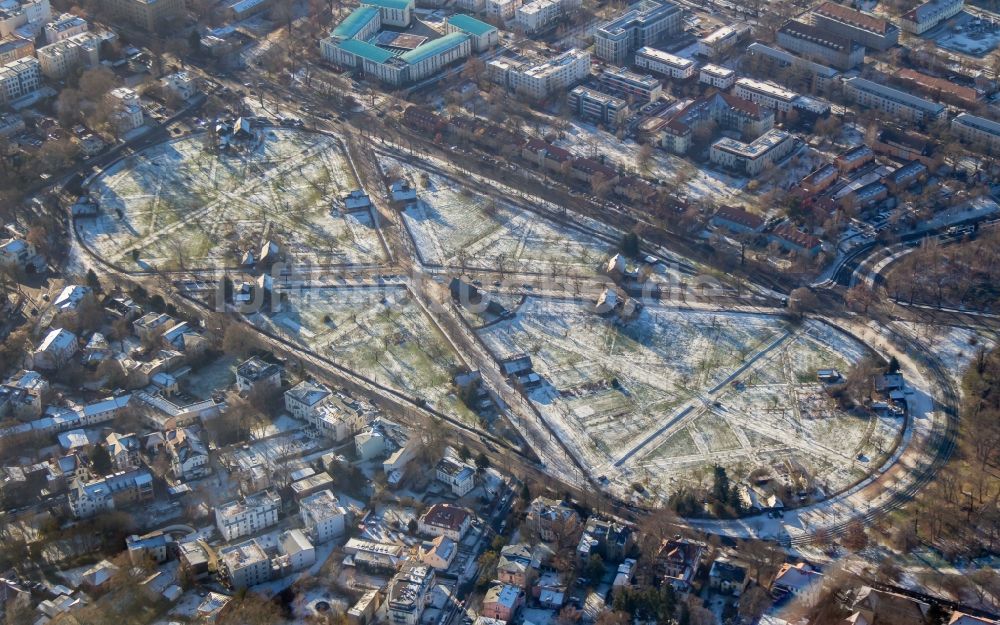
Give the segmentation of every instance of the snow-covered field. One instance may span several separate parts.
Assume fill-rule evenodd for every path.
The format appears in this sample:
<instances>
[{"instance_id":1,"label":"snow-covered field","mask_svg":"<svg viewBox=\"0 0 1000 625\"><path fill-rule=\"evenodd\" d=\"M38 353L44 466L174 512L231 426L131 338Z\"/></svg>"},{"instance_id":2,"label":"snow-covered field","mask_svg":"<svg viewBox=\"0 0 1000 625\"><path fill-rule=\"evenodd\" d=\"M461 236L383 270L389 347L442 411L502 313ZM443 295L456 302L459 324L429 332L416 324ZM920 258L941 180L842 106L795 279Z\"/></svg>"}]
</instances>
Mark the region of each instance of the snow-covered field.
<instances>
[{"instance_id":1,"label":"snow-covered field","mask_svg":"<svg viewBox=\"0 0 1000 625\"><path fill-rule=\"evenodd\" d=\"M386 157L382 167L398 167L418 188L418 201L403 212L404 219L425 263L436 265L484 269L507 273L551 273L593 275L615 246L593 235L542 219L535 214L483 193L477 193L472 185L463 185L416 165Z\"/></svg>"},{"instance_id":2,"label":"snow-covered field","mask_svg":"<svg viewBox=\"0 0 1000 625\"><path fill-rule=\"evenodd\" d=\"M980 19L967 12L962 12L952 20L953 26L935 37L936 43L944 48L977 57L983 57L1000 45L1000 26L993 24L986 20Z\"/></svg>"},{"instance_id":3,"label":"snow-covered field","mask_svg":"<svg viewBox=\"0 0 1000 625\"><path fill-rule=\"evenodd\" d=\"M291 292L281 311L272 315L256 314L250 320L261 327L284 336L362 375L414 397L424 398L431 407L457 418L470 420L473 416L452 392L452 380L461 365L445 339L404 287L366 288L334 287L317 287Z\"/></svg>"},{"instance_id":4,"label":"snow-covered field","mask_svg":"<svg viewBox=\"0 0 1000 625\"><path fill-rule=\"evenodd\" d=\"M480 329L480 335L499 358L526 353L546 384L531 393L537 408L595 473L615 479L644 482L651 491L667 494L680 486L701 483L716 464L726 467L734 479L745 479L752 470L764 470L776 476L802 475L807 483L827 493L842 489L876 468L892 449L902 421L843 413L815 379L818 368L845 370L866 353L866 347L816 321L794 328L775 315L646 306L636 319L621 326L593 313L585 303L531 297L514 318Z\"/></svg>"},{"instance_id":5,"label":"snow-covered field","mask_svg":"<svg viewBox=\"0 0 1000 625\"><path fill-rule=\"evenodd\" d=\"M341 145L331 137L297 130L270 128L263 131L262 140L246 153L217 153L206 148L206 135L200 134L166 142L119 161L91 184L91 195L99 199L100 216L78 221L82 237L101 257L127 268L148 269L235 267L248 249L258 253L266 239L278 242L291 259L322 264L371 263L386 259L369 211L342 213L335 208L336 199L359 186Z\"/></svg>"}]
</instances>

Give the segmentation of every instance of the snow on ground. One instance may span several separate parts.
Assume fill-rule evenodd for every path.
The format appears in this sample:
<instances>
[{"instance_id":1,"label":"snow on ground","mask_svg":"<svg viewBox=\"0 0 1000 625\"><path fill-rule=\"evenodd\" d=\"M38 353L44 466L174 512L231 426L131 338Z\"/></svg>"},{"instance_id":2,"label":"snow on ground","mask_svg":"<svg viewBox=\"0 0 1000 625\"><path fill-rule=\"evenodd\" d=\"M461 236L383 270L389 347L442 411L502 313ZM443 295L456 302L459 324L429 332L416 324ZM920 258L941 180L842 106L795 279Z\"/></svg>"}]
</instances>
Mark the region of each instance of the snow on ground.
<instances>
[{"instance_id":1,"label":"snow on ground","mask_svg":"<svg viewBox=\"0 0 1000 625\"><path fill-rule=\"evenodd\" d=\"M646 306L635 320L621 326L595 314L586 302L529 297L515 317L480 330L480 335L498 358L527 354L546 383L531 394L536 406L570 446L598 474L646 482L652 490L672 491L681 486L699 482L715 463L732 469L734 479L742 479L753 469L763 469L780 476L790 476L828 492L841 489L872 471L892 448L900 426L899 421L841 412L816 381L816 369L833 368L844 371L867 350L846 336L816 321L793 329L777 316L729 311L680 310L656 305Z\"/></svg>"},{"instance_id":2,"label":"snow on ground","mask_svg":"<svg viewBox=\"0 0 1000 625\"><path fill-rule=\"evenodd\" d=\"M891 323L913 335L918 336L923 344L938 357L948 372L959 382L970 363L980 349L990 350L997 344L996 334L988 335L974 329L943 325L934 325L910 322L895 321Z\"/></svg>"},{"instance_id":3,"label":"snow on ground","mask_svg":"<svg viewBox=\"0 0 1000 625\"><path fill-rule=\"evenodd\" d=\"M472 419L472 415L452 392L452 376L460 367L459 361L447 342L404 287L365 288L335 287L317 287L291 292L281 311L273 315L255 314L250 320L258 326L286 337L350 369L411 396L424 398L432 407L461 419Z\"/></svg>"},{"instance_id":4,"label":"snow on ground","mask_svg":"<svg viewBox=\"0 0 1000 625\"><path fill-rule=\"evenodd\" d=\"M369 211L342 213L334 208L337 199L359 185L340 144L329 136L288 129L267 128L260 143L246 153L218 153L207 150L205 133L168 141L117 162L91 184L91 194L100 200L100 216L78 221L82 237L101 257L128 267L138 266L203 268L236 266L245 250L259 251L264 240L273 239L281 243L292 258L322 264L371 263L386 258Z\"/></svg>"}]
</instances>

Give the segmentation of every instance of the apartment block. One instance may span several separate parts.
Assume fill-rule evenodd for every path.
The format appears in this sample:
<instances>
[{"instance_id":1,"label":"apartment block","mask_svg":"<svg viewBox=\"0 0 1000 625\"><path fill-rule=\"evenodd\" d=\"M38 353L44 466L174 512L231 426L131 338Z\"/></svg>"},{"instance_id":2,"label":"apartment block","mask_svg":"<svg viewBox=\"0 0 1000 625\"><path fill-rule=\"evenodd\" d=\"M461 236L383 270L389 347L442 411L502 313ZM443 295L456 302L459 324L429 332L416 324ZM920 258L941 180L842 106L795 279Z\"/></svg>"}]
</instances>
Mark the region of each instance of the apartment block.
<instances>
[{"instance_id":1,"label":"apartment block","mask_svg":"<svg viewBox=\"0 0 1000 625\"><path fill-rule=\"evenodd\" d=\"M952 130L964 141L976 145L981 144L993 152L1000 151L1000 123L980 117L974 116L967 113L961 113L952 120L951 125Z\"/></svg>"},{"instance_id":2,"label":"apartment block","mask_svg":"<svg viewBox=\"0 0 1000 625\"><path fill-rule=\"evenodd\" d=\"M717 141L711 146L710 155L710 160L714 163L748 176L755 176L759 174L769 165L779 160L791 152L794 148L794 141L792 135L782 130L772 129L750 143L746 143L730 138L724 138Z\"/></svg>"},{"instance_id":3,"label":"apartment block","mask_svg":"<svg viewBox=\"0 0 1000 625\"><path fill-rule=\"evenodd\" d=\"M733 86L736 79L736 75L735 71L724 67L712 64L706 64L700 68L699 77L699 82L722 90L726 90Z\"/></svg>"},{"instance_id":4,"label":"apartment block","mask_svg":"<svg viewBox=\"0 0 1000 625\"><path fill-rule=\"evenodd\" d=\"M66 13L61 15L55 20L47 24L44 29L46 43L55 43L81 33L86 32L89 28L87 21L81 17Z\"/></svg>"},{"instance_id":5,"label":"apartment block","mask_svg":"<svg viewBox=\"0 0 1000 625\"><path fill-rule=\"evenodd\" d=\"M33 33L37 33L40 26L50 20L52 16L49 0L37 0L22 2L15 0L9 0L0 4L0 37L10 37L19 29L25 26L30 26Z\"/></svg>"},{"instance_id":6,"label":"apartment block","mask_svg":"<svg viewBox=\"0 0 1000 625\"><path fill-rule=\"evenodd\" d=\"M877 109L895 118L917 123L936 120L942 118L945 114L945 106L859 77L853 77L844 81L845 94L861 106Z\"/></svg>"},{"instance_id":7,"label":"apartment block","mask_svg":"<svg viewBox=\"0 0 1000 625\"><path fill-rule=\"evenodd\" d=\"M389 582L387 593L386 610L388 621L394 625L416 625L420 622L427 600L427 595L435 580L435 573L432 567L406 560L401 568Z\"/></svg>"},{"instance_id":8,"label":"apartment block","mask_svg":"<svg viewBox=\"0 0 1000 625\"><path fill-rule=\"evenodd\" d=\"M608 90L642 104L650 103L660 99L662 92L662 83L651 75L644 75L629 71L623 68L607 68L597 77L597 81Z\"/></svg>"},{"instance_id":9,"label":"apartment block","mask_svg":"<svg viewBox=\"0 0 1000 625\"><path fill-rule=\"evenodd\" d=\"M41 80L40 64L38 59L27 57L10 62L0 67L0 103L7 103L34 92L39 88Z\"/></svg>"},{"instance_id":10,"label":"apartment block","mask_svg":"<svg viewBox=\"0 0 1000 625\"><path fill-rule=\"evenodd\" d=\"M834 34L851 39L870 49L885 50L898 44L900 29L890 21L843 5L835 2L825 2L813 11L813 20L815 24Z\"/></svg>"},{"instance_id":11,"label":"apartment block","mask_svg":"<svg viewBox=\"0 0 1000 625\"><path fill-rule=\"evenodd\" d=\"M515 23L523 28L526 33L535 33L543 30L555 23L569 11L580 6L580 0L535 0L515 8Z\"/></svg>"},{"instance_id":12,"label":"apartment block","mask_svg":"<svg viewBox=\"0 0 1000 625\"><path fill-rule=\"evenodd\" d=\"M120 87L109 92L108 99L113 109L111 120L118 134L124 134L142 126L144 122L143 114L138 94L132 89L125 87Z\"/></svg>"},{"instance_id":13,"label":"apartment block","mask_svg":"<svg viewBox=\"0 0 1000 625\"><path fill-rule=\"evenodd\" d=\"M154 31L161 26L183 17L184 5L184 0L100 0L112 15L137 27L149 31Z\"/></svg>"},{"instance_id":14,"label":"apartment block","mask_svg":"<svg viewBox=\"0 0 1000 625\"><path fill-rule=\"evenodd\" d=\"M215 508L216 525L225 541L231 541L241 537L255 533L277 523L279 510L281 506L281 497L272 491L265 490L254 494L245 496L242 500L232 501Z\"/></svg>"},{"instance_id":15,"label":"apartment block","mask_svg":"<svg viewBox=\"0 0 1000 625\"><path fill-rule=\"evenodd\" d=\"M815 87L822 90L830 86L835 79L840 76L840 72L833 68L799 57L780 49L767 46L758 42L748 45L747 52L750 56L760 56L770 59L780 68L792 67L809 71L813 77Z\"/></svg>"},{"instance_id":16,"label":"apartment block","mask_svg":"<svg viewBox=\"0 0 1000 625\"><path fill-rule=\"evenodd\" d=\"M783 25L777 34L777 43L782 47L818 62L829 65L845 71L853 68L864 62L865 50L864 46L846 37L835 34L824 28L791 19Z\"/></svg>"},{"instance_id":17,"label":"apartment block","mask_svg":"<svg viewBox=\"0 0 1000 625\"><path fill-rule=\"evenodd\" d=\"M590 76L590 53L573 48L552 59L539 62L519 61L506 57L499 57L488 62L487 67L492 80L506 87L511 91L537 99L545 98L557 91L566 89Z\"/></svg>"},{"instance_id":18,"label":"apartment block","mask_svg":"<svg viewBox=\"0 0 1000 625\"><path fill-rule=\"evenodd\" d=\"M219 550L219 562L223 574L233 589L243 589L269 581L271 577L271 559L256 540L248 540Z\"/></svg>"},{"instance_id":19,"label":"apartment block","mask_svg":"<svg viewBox=\"0 0 1000 625\"><path fill-rule=\"evenodd\" d=\"M625 121L629 113L629 107L626 101L611 95L582 86L578 86L570 91L567 100L568 106L573 110L575 114L583 118L594 120L611 127L616 127Z\"/></svg>"},{"instance_id":20,"label":"apartment block","mask_svg":"<svg viewBox=\"0 0 1000 625\"><path fill-rule=\"evenodd\" d=\"M35 51L34 41L15 38L0 41L0 65L6 64L19 59L34 56Z\"/></svg>"},{"instance_id":21,"label":"apartment block","mask_svg":"<svg viewBox=\"0 0 1000 625\"><path fill-rule=\"evenodd\" d=\"M98 65L99 59L101 38L90 32L83 32L58 42L41 47L37 51L37 57L40 64L40 72L52 80L61 80L77 67L89 68Z\"/></svg>"},{"instance_id":22,"label":"apartment block","mask_svg":"<svg viewBox=\"0 0 1000 625\"><path fill-rule=\"evenodd\" d=\"M636 53L634 63L639 68L674 79L683 80L692 77L695 72L695 64L692 60L677 56L651 47L646 46L639 49Z\"/></svg>"},{"instance_id":23,"label":"apartment block","mask_svg":"<svg viewBox=\"0 0 1000 625\"><path fill-rule=\"evenodd\" d=\"M666 35L679 33L682 27L682 9L669 1L644 0L616 19L599 26L594 35L596 56L614 65L623 66L627 64L636 50L656 43Z\"/></svg>"},{"instance_id":24,"label":"apartment block","mask_svg":"<svg viewBox=\"0 0 1000 625\"><path fill-rule=\"evenodd\" d=\"M964 6L964 0L931 0L912 9L901 16L900 22L902 29L912 34L921 35L944 21L958 14Z\"/></svg>"}]
</instances>

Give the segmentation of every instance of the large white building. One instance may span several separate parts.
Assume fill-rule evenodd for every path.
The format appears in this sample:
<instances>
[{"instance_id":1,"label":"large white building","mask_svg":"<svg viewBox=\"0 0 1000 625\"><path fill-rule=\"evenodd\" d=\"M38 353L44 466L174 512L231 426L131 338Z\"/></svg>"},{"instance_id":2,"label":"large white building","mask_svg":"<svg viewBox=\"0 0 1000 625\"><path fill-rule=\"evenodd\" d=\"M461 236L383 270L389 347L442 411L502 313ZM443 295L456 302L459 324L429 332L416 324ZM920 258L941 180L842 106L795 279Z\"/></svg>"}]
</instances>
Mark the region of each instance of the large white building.
<instances>
[{"instance_id":1,"label":"large white building","mask_svg":"<svg viewBox=\"0 0 1000 625\"><path fill-rule=\"evenodd\" d=\"M96 66L99 62L101 38L96 34L89 32L84 32L72 36L66 39L42 47L37 50L37 56L42 74L53 80L61 80L73 69L77 67L87 68Z\"/></svg>"},{"instance_id":2,"label":"large white building","mask_svg":"<svg viewBox=\"0 0 1000 625\"><path fill-rule=\"evenodd\" d=\"M795 92L770 82L746 78L740 78L736 81L733 94L740 98L783 113L791 111L799 94Z\"/></svg>"},{"instance_id":3,"label":"large white building","mask_svg":"<svg viewBox=\"0 0 1000 625\"><path fill-rule=\"evenodd\" d=\"M536 99L542 99L557 91L566 89L590 76L590 53L573 48L552 59L538 63L517 61L506 57L499 57L488 62L488 70L492 80L506 87L511 91Z\"/></svg>"},{"instance_id":4,"label":"large white building","mask_svg":"<svg viewBox=\"0 0 1000 625\"><path fill-rule=\"evenodd\" d=\"M266 490L254 494L245 496L242 501L232 501L215 508L216 525L225 541L229 541L258 532L278 522L278 516L282 498L273 491Z\"/></svg>"},{"instance_id":5,"label":"large white building","mask_svg":"<svg viewBox=\"0 0 1000 625\"><path fill-rule=\"evenodd\" d=\"M112 109L111 120L118 134L122 135L143 125L144 119L139 96L134 90L126 87L118 87L108 93L108 99Z\"/></svg>"},{"instance_id":6,"label":"large white building","mask_svg":"<svg viewBox=\"0 0 1000 625\"><path fill-rule=\"evenodd\" d=\"M411 561L406 561L400 570L389 582L385 607L387 619L393 625L418 625L427 601L427 595L435 580L435 573L432 567Z\"/></svg>"},{"instance_id":7,"label":"large white building","mask_svg":"<svg viewBox=\"0 0 1000 625\"><path fill-rule=\"evenodd\" d=\"M662 82L651 75L642 75L623 68L607 68L597 76L598 82L605 88L613 93L619 94L641 106L658 100L662 94Z\"/></svg>"},{"instance_id":8,"label":"large white building","mask_svg":"<svg viewBox=\"0 0 1000 625\"><path fill-rule=\"evenodd\" d=\"M30 57L25 57L6 64L0 67L0 103L7 103L34 92L39 88L41 77L40 63L37 59Z\"/></svg>"},{"instance_id":9,"label":"large white building","mask_svg":"<svg viewBox=\"0 0 1000 625\"><path fill-rule=\"evenodd\" d=\"M724 138L717 141L711 146L710 155L710 160L714 163L739 172L748 176L756 176L768 165L777 161L791 152L795 145L792 135L782 130L772 129L762 135L750 143L746 143L730 138Z\"/></svg>"},{"instance_id":10,"label":"large white building","mask_svg":"<svg viewBox=\"0 0 1000 625\"><path fill-rule=\"evenodd\" d=\"M146 469L137 469L118 473L90 481L77 480L72 487L68 496L68 504L71 512L77 518L88 518L113 509L119 504L151 500L153 496L153 477Z\"/></svg>"},{"instance_id":11,"label":"large white building","mask_svg":"<svg viewBox=\"0 0 1000 625\"><path fill-rule=\"evenodd\" d=\"M415 0L363 0L362 6L369 6L377 8L380 11L382 24L402 28L408 28L412 22L412 14L415 7Z\"/></svg>"},{"instance_id":12,"label":"large white building","mask_svg":"<svg viewBox=\"0 0 1000 625\"><path fill-rule=\"evenodd\" d=\"M50 44L67 39L72 36L88 31L89 26L86 20L78 16L67 13L61 15L53 21L47 24L44 28L46 43Z\"/></svg>"},{"instance_id":13,"label":"large white building","mask_svg":"<svg viewBox=\"0 0 1000 625\"><path fill-rule=\"evenodd\" d=\"M601 123L614 127L624 122L628 115L629 109L628 103L624 100L611 95L582 86L577 86L570 91L567 97L567 105L580 117L597 120Z\"/></svg>"},{"instance_id":14,"label":"large white building","mask_svg":"<svg viewBox=\"0 0 1000 625\"><path fill-rule=\"evenodd\" d=\"M470 37L473 51L483 52L499 44L499 33L498 28L464 14L455 14L446 21L446 33L465 33Z\"/></svg>"},{"instance_id":15,"label":"large white building","mask_svg":"<svg viewBox=\"0 0 1000 625\"><path fill-rule=\"evenodd\" d=\"M952 120L951 125L952 131L964 141L973 144L980 144L995 152L1000 150L1000 123L980 117L974 116L967 113L961 113Z\"/></svg>"},{"instance_id":16,"label":"large white building","mask_svg":"<svg viewBox=\"0 0 1000 625\"><path fill-rule=\"evenodd\" d=\"M271 577L271 561L265 551L256 540L253 539L219 550L219 561L223 573L233 589L242 589L269 581Z\"/></svg>"},{"instance_id":17,"label":"large white building","mask_svg":"<svg viewBox=\"0 0 1000 625\"><path fill-rule=\"evenodd\" d=\"M700 68L699 77L699 82L723 90L729 89L735 83L736 77L735 71L724 67L712 64L706 64Z\"/></svg>"},{"instance_id":18,"label":"large white building","mask_svg":"<svg viewBox=\"0 0 1000 625\"><path fill-rule=\"evenodd\" d=\"M23 2L15 0L8 0L0 4L0 37L6 38L14 35L17 30L24 26L30 26L36 34L43 23L50 20L52 16L49 0L34 0Z\"/></svg>"},{"instance_id":19,"label":"large white building","mask_svg":"<svg viewBox=\"0 0 1000 625\"><path fill-rule=\"evenodd\" d=\"M860 105L865 107L877 109L894 118L917 123L939 119L945 115L946 109L944 105L917 97L905 92L895 89L858 77L853 77L844 81L845 94Z\"/></svg>"},{"instance_id":20,"label":"large white building","mask_svg":"<svg viewBox=\"0 0 1000 625\"><path fill-rule=\"evenodd\" d=\"M487 15L490 19L505 22L514 19L517 10L522 4L522 0L486 0L485 7Z\"/></svg>"},{"instance_id":21,"label":"large white building","mask_svg":"<svg viewBox=\"0 0 1000 625\"><path fill-rule=\"evenodd\" d=\"M651 47L646 46L639 49L635 56L635 65L645 70L675 79L683 80L692 77L695 72L695 64L692 60L674 55Z\"/></svg>"},{"instance_id":22,"label":"large white building","mask_svg":"<svg viewBox=\"0 0 1000 625\"><path fill-rule=\"evenodd\" d=\"M580 0L534 0L518 7L515 12L515 22L527 33L534 33L542 30L556 22L569 11L580 6Z\"/></svg>"},{"instance_id":23,"label":"large white building","mask_svg":"<svg viewBox=\"0 0 1000 625\"><path fill-rule=\"evenodd\" d=\"M627 12L618 18L598 27L594 34L596 56L614 65L625 66L631 59L632 55L637 49L657 43L663 36L680 32L682 25L682 11L680 7L665 0L644 0L635 5Z\"/></svg>"},{"instance_id":24,"label":"large white building","mask_svg":"<svg viewBox=\"0 0 1000 625\"><path fill-rule=\"evenodd\" d=\"M340 503L337 497L329 490L323 490L302 499L299 503L299 511L305 528L311 539L317 543L323 543L343 536L346 528L347 511Z\"/></svg>"},{"instance_id":25,"label":"large white building","mask_svg":"<svg viewBox=\"0 0 1000 625\"><path fill-rule=\"evenodd\" d=\"M900 22L903 30L913 34L920 35L962 11L964 0L929 0L902 15Z\"/></svg>"}]
</instances>

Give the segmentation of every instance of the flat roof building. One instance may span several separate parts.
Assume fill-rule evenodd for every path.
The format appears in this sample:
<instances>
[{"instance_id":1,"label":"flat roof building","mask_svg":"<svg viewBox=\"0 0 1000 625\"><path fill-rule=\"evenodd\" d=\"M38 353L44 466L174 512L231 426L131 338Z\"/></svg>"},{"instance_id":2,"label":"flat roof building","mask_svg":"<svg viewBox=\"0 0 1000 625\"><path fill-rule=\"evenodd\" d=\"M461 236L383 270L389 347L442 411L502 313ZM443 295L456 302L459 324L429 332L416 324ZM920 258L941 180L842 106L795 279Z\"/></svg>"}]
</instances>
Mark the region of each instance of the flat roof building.
<instances>
[{"instance_id":1,"label":"flat roof building","mask_svg":"<svg viewBox=\"0 0 1000 625\"><path fill-rule=\"evenodd\" d=\"M944 116L946 109L944 105L926 100L898 90L858 77L853 77L844 81L845 94L860 105L865 107L874 108L894 117L917 123L939 119Z\"/></svg>"},{"instance_id":2,"label":"flat roof building","mask_svg":"<svg viewBox=\"0 0 1000 625\"><path fill-rule=\"evenodd\" d=\"M724 138L717 141L711 146L710 157L712 162L749 176L755 176L762 172L765 167L779 160L791 152L794 147L793 136L783 130L772 129L750 143L746 143L730 138Z\"/></svg>"},{"instance_id":3,"label":"flat roof building","mask_svg":"<svg viewBox=\"0 0 1000 625\"><path fill-rule=\"evenodd\" d=\"M672 78L682 80L692 77L695 72L695 64L692 60L674 55L651 47L646 46L639 49L635 54L634 64L638 67L651 72Z\"/></svg>"},{"instance_id":4,"label":"flat roof building","mask_svg":"<svg viewBox=\"0 0 1000 625\"><path fill-rule=\"evenodd\" d=\"M846 37L834 33L823 27L789 19L778 31L776 38L778 45L816 61L844 70L852 69L864 61L865 49L862 45Z\"/></svg>"},{"instance_id":5,"label":"flat roof building","mask_svg":"<svg viewBox=\"0 0 1000 625\"><path fill-rule=\"evenodd\" d=\"M614 65L623 66L629 62L633 53L639 48L655 44L665 35L679 33L682 26L681 20L683 12L679 6L665 0L644 0L633 6L623 15L598 27L594 35L596 56Z\"/></svg>"},{"instance_id":6,"label":"flat roof building","mask_svg":"<svg viewBox=\"0 0 1000 625\"><path fill-rule=\"evenodd\" d=\"M885 50L898 44L900 29L888 20L843 5L835 2L828 1L823 3L813 11L813 20L817 25L825 28L834 34L849 38L870 49Z\"/></svg>"}]
</instances>

